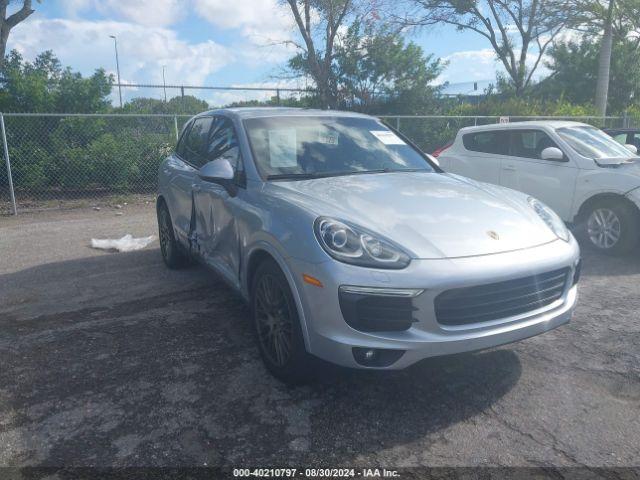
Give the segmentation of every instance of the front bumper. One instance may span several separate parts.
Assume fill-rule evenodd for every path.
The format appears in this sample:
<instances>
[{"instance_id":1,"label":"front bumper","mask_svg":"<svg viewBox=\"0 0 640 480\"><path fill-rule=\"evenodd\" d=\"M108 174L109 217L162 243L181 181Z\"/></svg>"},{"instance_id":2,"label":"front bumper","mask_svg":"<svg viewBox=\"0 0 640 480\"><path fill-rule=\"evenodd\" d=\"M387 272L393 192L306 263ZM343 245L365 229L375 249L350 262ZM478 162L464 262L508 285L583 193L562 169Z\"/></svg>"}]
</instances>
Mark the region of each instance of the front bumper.
<instances>
[{"instance_id":1,"label":"front bumper","mask_svg":"<svg viewBox=\"0 0 640 480\"><path fill-rule=\"evenodd\" d=\"M434 300L437 295L446 290L511 280L568 267L572 278L579 260L579 247L572 236L570 242L556 241L530 249L491 255L451 259L413 260L407 269L400 270L379 270L352 266L331 260L315 264L292 258L288 260L303 310L303 328L307 348L310 353L328 361L349 367L366 368L355 360L352 348L403 350L402 356L391 364L380 368L389 369L402 369L424 358L488 348L534 336L569 322L577 299L577 288L569 279L561 298L540 309L510 317L456 326L441 325L436 320ZM407 330L392 332L363 332L350 327L344 320L339 302L338 292L340 285L356 285L367 287L425 290L414 301L416 322ZM304 273L322 281L323 287L312 286L302 280Z\"/></svg>"}]
</instances>

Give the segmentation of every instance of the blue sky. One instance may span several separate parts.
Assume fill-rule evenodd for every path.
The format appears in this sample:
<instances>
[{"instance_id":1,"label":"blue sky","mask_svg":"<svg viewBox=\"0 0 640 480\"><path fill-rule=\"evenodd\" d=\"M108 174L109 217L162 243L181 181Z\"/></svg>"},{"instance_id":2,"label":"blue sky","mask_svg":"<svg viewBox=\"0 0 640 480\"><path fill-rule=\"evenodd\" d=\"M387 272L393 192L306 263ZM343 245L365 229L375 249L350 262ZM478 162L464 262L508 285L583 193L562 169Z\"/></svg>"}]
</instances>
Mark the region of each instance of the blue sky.
<instances>
[{"instance_id":1,"label":"blue sky","mask_svg":"<svg viewBox=\"0 0 640 480\"><path fill-rule=\"evenodd\" d=\"M162 83L162 66L165 66L167 84L217 85L227 86L304 85L294 81L278 79L286 60L295 52L295 47L284 43L289 39L297 39L297 33L288 8L277 0L45 0L40 4L34 3L37 12L11 32L8 48L17 48L28 60L47 48L53 50L63 63L87 75L100 66L115 75L115 61L112 34L117 35L122 81L128 83ZM495 78L496 63L492 52L482 37L472 33L460 33L446 27L418 32L410 37L427 52L450 61L440 80L455 83L489 80ZM196 91L196 95L216 104L244 98L261 98L268 94L245 92L224 92ZM125 89L125 98L142 95L160 97L162 90L134 91ZM457 89L464 90L473 88L468 84ZM169 90L168 96L174 96L178 92Z\"/></svg>"}]
</instances>

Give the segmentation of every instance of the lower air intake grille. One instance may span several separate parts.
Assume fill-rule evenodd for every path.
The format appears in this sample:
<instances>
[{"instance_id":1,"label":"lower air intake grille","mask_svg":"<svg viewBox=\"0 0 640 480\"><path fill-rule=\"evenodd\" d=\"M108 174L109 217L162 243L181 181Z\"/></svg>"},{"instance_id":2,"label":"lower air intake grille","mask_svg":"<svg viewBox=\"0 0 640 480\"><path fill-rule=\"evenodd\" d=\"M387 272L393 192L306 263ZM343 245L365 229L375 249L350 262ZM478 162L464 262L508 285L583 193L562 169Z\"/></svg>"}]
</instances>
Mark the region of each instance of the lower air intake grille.
<instances>
[{"instance_id":1,"label":"lower air intake grille","mask_svg":"<svg viewBox=\"0 0 640 480\"><path fill-rule=\"evenodd\" d=\"M413 314L416 309L412 303L412 298L350 293L341 289L339 295L339 301L344 320L354 329L365 332L394 331L403 331L409 329L415 321Z\"/></svg>"},{"instance_id":2,"label":"lower air intake grille","mask_svg":"<svg viewBox=\"0 0 640 480\"><path fill-rule=\"evenodd\" d=\"M454 289L443 292L435 298L435 311L437 320L440 324L450 326L457 326L500 319L533 311L551 304L562 297L568 277L569 267L559 270L513 280L477 286Z\"/></svg>"}]
</instances>

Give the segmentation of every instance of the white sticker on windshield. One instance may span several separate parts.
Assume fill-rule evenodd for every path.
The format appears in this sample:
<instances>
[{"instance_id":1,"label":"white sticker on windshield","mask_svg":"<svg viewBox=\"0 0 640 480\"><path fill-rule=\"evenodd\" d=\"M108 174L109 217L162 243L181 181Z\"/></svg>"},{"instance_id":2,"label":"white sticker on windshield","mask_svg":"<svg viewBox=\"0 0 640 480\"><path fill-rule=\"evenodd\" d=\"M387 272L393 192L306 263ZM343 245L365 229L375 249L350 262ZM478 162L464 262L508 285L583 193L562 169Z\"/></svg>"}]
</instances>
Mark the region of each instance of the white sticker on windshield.
<instances>
[{"instance_id":1,"label":"white sticker on windshield","mask_svg":"<svg viewBox=\"0 0 640 480\"><path fill-rule=\"evenodd\" d=\"M338 145L338 133L329 131L329 132L322 131L318 131L318 137L317 139L318 143L330 145Z\"/></svg>"},{"instance_id":2,"label":"white sticker on windshield","mask_svg":"<svg viewBox=\"0 0 640 480\"><path fill-rule=\"evenodd\" d=\"M270 166L276 168L296 167L298 164L297 160L296 137L296 132L295 128L287 128L289 129L268 130L269 144Z\"/></svg>"},{"instance_id":3,"label":"white sticker on windshield","mask_svg":"<svg viewBox=\"0 0 640 480\"><path fill-rule=\"evenodd\" d=\"M384 130L369 131L373 135L385 145L405 145L404 141L394 133L392 131Z\"/></svg>"}]
</instances>

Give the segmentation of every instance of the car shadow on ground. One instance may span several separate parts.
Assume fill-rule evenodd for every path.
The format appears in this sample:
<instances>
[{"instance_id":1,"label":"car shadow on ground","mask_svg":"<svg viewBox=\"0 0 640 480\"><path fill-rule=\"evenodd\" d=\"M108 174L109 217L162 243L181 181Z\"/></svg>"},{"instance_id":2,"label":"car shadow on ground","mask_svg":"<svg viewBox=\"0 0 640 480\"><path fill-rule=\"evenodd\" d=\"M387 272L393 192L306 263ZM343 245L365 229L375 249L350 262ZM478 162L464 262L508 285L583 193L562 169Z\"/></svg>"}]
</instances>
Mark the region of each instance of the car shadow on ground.
<instances>
[{"instance_id":1,"label":"car shadow on ground","mask_svg":"<svg viewBox=\"0 0 640 480\"><path fill-rule=\"evenodd\" d=\"M322 365L317 379L308 385L291 389L270 376L261 363L245 304L225 284L199 267L171 273L162 266L156 249L120 255L106 255L44 265L0 277L0 285L28 285L33 293L44 286L55 287L48 296L26 296L23 304L1 320L0 361L0 444L5 445L0 454L0 465L196 466L209 465L335 465L359 461L357 457L390 449L445 431L448 427L488 410L518 382L522 368L518 356L508 348L426 360L402 372L357 371ZM47 312L47 304L59 299L65 311ZM24 310L41 314L20 316ZM0 287L1 300L9 287ZM66 297L79 295L75 304ZM44 303L29 310L29 303Z\"/></svg>"},{"instance_id":2,"label":"car shadow on ground","mask_svg":"<svg viewBox=\"0 0 640 480\"><path fill-rule=\"evenodd\" d=\"M619 256L607 255L596 251L592 248L588 246L581 246L581 254L583 261L583 268L582 273L585 275L607 277L633 275L640 273L640 249L631 253Z\"/></svg>"}]
</instances>

